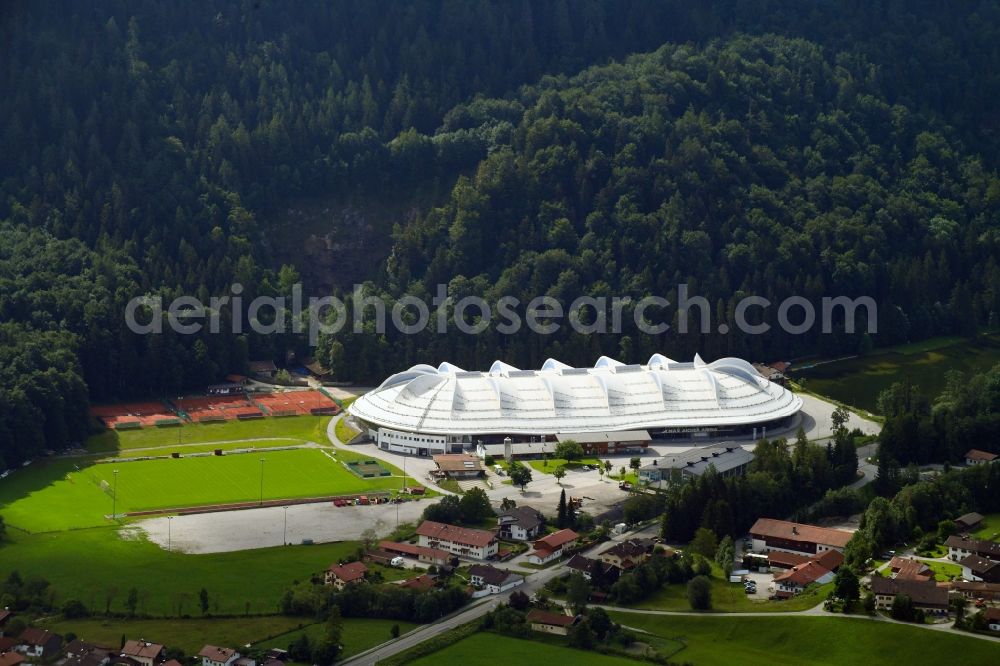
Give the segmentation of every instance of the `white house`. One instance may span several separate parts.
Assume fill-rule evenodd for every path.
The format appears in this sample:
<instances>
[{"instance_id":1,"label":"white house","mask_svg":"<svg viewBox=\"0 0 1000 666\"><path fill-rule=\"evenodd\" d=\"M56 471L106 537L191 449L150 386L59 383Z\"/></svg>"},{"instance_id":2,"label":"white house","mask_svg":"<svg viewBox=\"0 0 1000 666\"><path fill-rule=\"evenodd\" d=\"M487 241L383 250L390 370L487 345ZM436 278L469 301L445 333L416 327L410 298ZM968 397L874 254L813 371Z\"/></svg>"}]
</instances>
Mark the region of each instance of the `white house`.
<instances>
[{"instance_id":1,"label":"white house","mask_svg":"<svg viewBox=\"0 0 1000 666\"><path fill-rule=\"evenodd\" d=\"M421 523L416 532L420 546L442 550L455 555L482 560L491 559L497 555L499 542L494 532L460 527L426 520Z\"/></svg>"},{"instance_id":2,"label":"white house","mask_svg":"<svg viewBox=\"0 0 1000 666\"><path fill-rule=\"evenodd\" d=\"M473 565L470 570L470 581L473 586L488 590L492 594L498 594L520 586L524 581L523 576L489 565Z\"/></svg>"},{"instance_id":3,"label":"white house","mask_svg":"<svg viewBox=\"0 0 1000 666\"><path fill-rule=\"evenodd\" d=\"M205 645L198 655L202 660L202 666L232 666L241 656L239 652L234 649L209 645Z\"/></svg>"}]
</instances>

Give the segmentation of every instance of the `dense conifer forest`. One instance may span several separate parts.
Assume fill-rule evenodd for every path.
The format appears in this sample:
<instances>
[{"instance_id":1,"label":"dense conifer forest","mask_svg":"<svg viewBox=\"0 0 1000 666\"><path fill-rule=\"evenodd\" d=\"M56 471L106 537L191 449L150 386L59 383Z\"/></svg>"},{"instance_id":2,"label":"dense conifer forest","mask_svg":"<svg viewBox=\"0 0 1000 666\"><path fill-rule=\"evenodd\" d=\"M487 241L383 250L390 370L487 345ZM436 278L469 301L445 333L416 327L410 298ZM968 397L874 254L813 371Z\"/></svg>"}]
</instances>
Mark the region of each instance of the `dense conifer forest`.
<instances>
[{"instance_id":1,"label":"dense conifer forest","mask_svg":"<svg viewBox=\"0 0 1000 666\"><path fill-rule=\"evenodd\" d=\"M269 228L275 213L299 197L408 201L417 191L441 192L435 204L396 226L389 255L371 257L370 289L394 299L448 283L456 295L665 295L682 281L710 300L716 321L727 321L739 295L871 295L879 301L878 335L642 336L628 329L618 336L387 336L342 334L322 339L317 354L343 379L372 381L411 362L444 359L476 367L498 356L528 368L550 355L581 364L604 352L635 363L657 350L678 358L732 354L758 358L848 352L945 333L971 334L996 320L1000 306L997 78L1000 74L1000 10L997 3L730 1L708 3L572 0L280 3L211 1L186 4L98 0L85 4L10 2L0 7L0 155L0 455L7 466L85 437L87 401L170 395L244 369L248 358L283 359L287 349L310 354L305 335L134 335L124 326L124 304L140 293L207 298L241 282L247 296L288 293L300 270L276 262Z\"/></svg>"}]
</instances>

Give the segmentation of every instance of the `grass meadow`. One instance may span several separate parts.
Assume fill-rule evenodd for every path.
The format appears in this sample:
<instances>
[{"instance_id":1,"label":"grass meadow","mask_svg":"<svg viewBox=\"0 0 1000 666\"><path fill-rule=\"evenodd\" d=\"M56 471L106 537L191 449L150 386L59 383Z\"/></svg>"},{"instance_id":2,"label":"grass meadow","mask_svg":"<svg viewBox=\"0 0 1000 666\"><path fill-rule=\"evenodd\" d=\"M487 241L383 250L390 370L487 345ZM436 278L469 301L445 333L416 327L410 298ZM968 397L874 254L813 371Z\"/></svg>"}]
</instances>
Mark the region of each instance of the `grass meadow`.
<instances>
[{"instance_id":1,"label":"grass meadow","mask_svg":"<svg viewBox=\"0 0 1000 666\"><path fill-rule=\"evenodd\" d=\"M0 549L0 572L17 570L24 578L43 577L51 583L57 607L69 599L78 599L95 612L126 612L125 602L130 588L136 588L139 596L138 612L163 616L200 616L198 593L204 587L209 593L211 614L276 613L283 592L294 582L305 580L356 551L358 544L354 542L264 548L256 550L194 555L167 551L148 541L138 527L107 527L35 534L9 530L7 539Z\"/></svg>"},{"instance_id":2,"label":"grass meadow","mask_svg":"<svg viewBox=\"0 0 1000 666\"><path fill-rule=\"evenodd\" d=\"M844 617L790 617L658 616L614 612L611 617L624 625L648 632L648 642L656 647L659 640L666 640L671 648L678 640L687 646L671 656L671 661L697 664L701 666L739 664L743 666L839 666L843 664L864 664L868 666L936 666L955 663L983 665L1000 663L1000 643L883 621Z\"/></svg>"},{"instance_id":3,"label":"grass meadow","mask_svg":"<svg viewBox=\"0 0 1000 666\"><path fill-rule=\"evenodd\" d=\"M948 371L980 372L1000 362L1000 335L983 335L975 341L952 338L946 338L921 344L903 346L861 357L827 363L811 368L792 370L795 381L805 380L805 389L827 396L851 406L876 413L878 395L894 383L908 378L933 400L944 385L943 376Z\"/></svg>"},{"instance_id":4,"label":"grass meadow","mask_svg":"<svg viewBox=\"0 0 1000 666\"><path fill-rule=\"evenodd\" d=\"M90 437L84 445L87 450L94 453L107 453L144 448L178 448L193 444L201 444L226 441L262 439L284 439L286 444L299 444L308 442L327 443L326 428L332 417L304 415L277 418L273 417L243 421L235 420L213 423L186 423L180 426L150 427L134 430L106 430Z\"/></svg>"},{"instance_id":5,"label":"grass meadow","mask_svg":"<svg viewBox=\"0 0 1000 666\"><path fill-rule=\"evenodd\" d=\"M975 532L973 536L979 539L1000 541L1000 513L993 513L984 515L984 520L981 526Z\"/></svg>"},{"instance_id":6,"label":"grass meadow","mask_svg":"<svg viewBox=\"0 0 1000 666\"><path fill-rule=\"evenodd\" d=\"M573 649L550 643L516 638L487 633L478 633L454 643L441 650L410 662L414 666L439 666L443 664L462 664L466 666L493 666L498 663L509 664L548 664L571 663L577 666L634 666L640 662L629 658Z\"/></svg>"}]
</instances>

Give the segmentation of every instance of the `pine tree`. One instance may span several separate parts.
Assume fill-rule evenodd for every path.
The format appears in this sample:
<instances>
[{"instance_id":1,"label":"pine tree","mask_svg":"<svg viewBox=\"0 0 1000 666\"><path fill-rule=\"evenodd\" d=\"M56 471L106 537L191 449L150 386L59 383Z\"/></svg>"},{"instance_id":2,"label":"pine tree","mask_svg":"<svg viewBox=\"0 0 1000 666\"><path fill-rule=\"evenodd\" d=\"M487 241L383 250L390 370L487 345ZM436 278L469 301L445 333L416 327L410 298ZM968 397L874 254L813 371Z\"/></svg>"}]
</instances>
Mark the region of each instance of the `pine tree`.
<instances>
[{"instance_id":1,"label":"pine tree","mask_svg":"<svg viewBox=\"0 0 1000 666\"><path fill-rule=\"evenodd\" d=\"M561 492L557 510L557 516L556 523L557 527L561 529L566 527L568 514L567 507L565 490L564 488Z\"/></svg>"}]
</instances>

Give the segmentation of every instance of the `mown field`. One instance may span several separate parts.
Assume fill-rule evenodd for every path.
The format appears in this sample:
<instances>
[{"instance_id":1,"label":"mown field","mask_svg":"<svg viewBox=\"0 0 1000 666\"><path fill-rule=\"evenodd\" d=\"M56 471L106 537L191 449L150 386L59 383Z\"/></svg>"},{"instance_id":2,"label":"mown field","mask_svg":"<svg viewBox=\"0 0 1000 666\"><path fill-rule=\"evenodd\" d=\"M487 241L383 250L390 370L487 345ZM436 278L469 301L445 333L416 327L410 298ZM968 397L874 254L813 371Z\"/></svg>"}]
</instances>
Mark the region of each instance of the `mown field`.
<instances>
[{"instance_id":1,"label":"mown field","mask_svg":"<svg viewBox=\"0 0 1000 666\"><path fill-rule=\"evenodd\" d=\"M936 397L943 386L943 375L949 371L979 372L1000 362L1000 335L982 336L974 342L949 338L940 340L938 344L928 343L904 346L862 357L822 364L813 368L793 370L793 377L796 381L805 380L805 387L809 390L861 409L877 412L877 396L894 383L908 378L930 398Z\"/></svg>"},{"instance_id":2,"label":"mown field","mask_svg":"<svg viewBox=\"0 0 1000 666\"><path fill-rule=\"evenodd\" d=\"M74 633L83 640L106 646L118 646L122 636L139 637L183 650L188 655L197 654L205 644L240 646L250 644L256 647L285 649L301 632L320 639L325 629L324 623L311 623L307 620L276 615L232 618L144 619L132 620L93 618L60 621L44 624L46 628L59 634ZM343 622L343 657L348 657L388 640L392 625L398 624L402 634L417 626L410 623L376 619L346 618Z\"/></svg>"},{"instance_id":3,"label":"mown field","mask_svg":"<svg viewBox=\"0 0 1000 666\"><path fill-rule=\"evenodd\" d=\"M1000 513L985 514L983 523L978 530L976 530L973 536L980 539L991 540L995 541L1000 540Z\"/></svg>"},{"instance_id":4,"label":"mown field","mask_svg":"<svg viewBox=\"0 0 1000 666\"><path fill-rule=\"evenodd\" d=\"M943 664L985 665L1000 663L1000 643L893 623L846 617L790 617L658 616L616 612L611 614L617 622L647 632L648 642L656 647L659 640L667 640L669 649L679 640L687 646L671 656L671 660L705 666L738 664L742 666L840 666L846 664L864 664L868 666L939 666Z\"/></svg>"},{"instance_id":5,"label":"mown field","mask_svg":"<svg viewBox=\"0 0 1000 666\"><path fill-rule=\"evenodd\" d=\"M40 462L16 472L0 483L0 511L8 524L30 532L40 532L100 526L106 523L113 507L118 514L153 509L187 507L221 503L256 501L261 497L261 470L263 466L263 499L276 499L359 493L400 488L402 479L394 477L360 479L319 449L259 451L255 453L124 462L88 463L79 459L58 459ZM348 452L337 453L339 460L354 460L361 456ZM115 483L117 469L117 503L113 502Z\"/></svg>"},{"instance_id":6,"label":"mown field","mask_svg":"<svg viewBox=\"0 0 1000 666\"><path fill-rule=\"evenodd\" d=\"M96 612L126 612L125 602L130 588L136 587L139 597L138 612L166 616L199 615L198 594L202 587L209 592L211 614L276 613L283 592L294 582L305 580L356 551L358 544L354 542L278 547L236 552L193 555L166 551L147 540L138 528L125 528L121 539L116 526L38 534L27 534L9 529L7 539L0 549L0 572L19 571L24 578L43 577L51 583L57 607L69 599L77 599Z\"/></svg>"},{"instance_id":7,"label":"mown field","mask_svg":"<svg viewBox=\"0 0 1000 666\"><path fill-rule=\"evenodd\" d=\"M245 421L234 420L216 423L187 423L181 426L161 427L151 427L135 430L106 430L89 438L84 445L87 450L97 453L104 453L142 448L175 448L192 444L240 440L267 439L283 439L289 444L299 444L307 442L327 443L326 428L332 416L306 416L267 418Z\"/></svg>"},{"instance_id":8,"label":"mown field","mask_svg":"<svg viewBox=\"0 0 1000 666\"><path fill-rule=\"evenodd\" d=\"M575 666L635 666L640 662L629 658L573 649L546 642L520 639L487 633L480 633L456 642L444 649L410 662L414 666L440 666L444 664L461 664L465 666L493 666L497 664L550 664L571 663Z\"/></svg>"}]
</instances>

